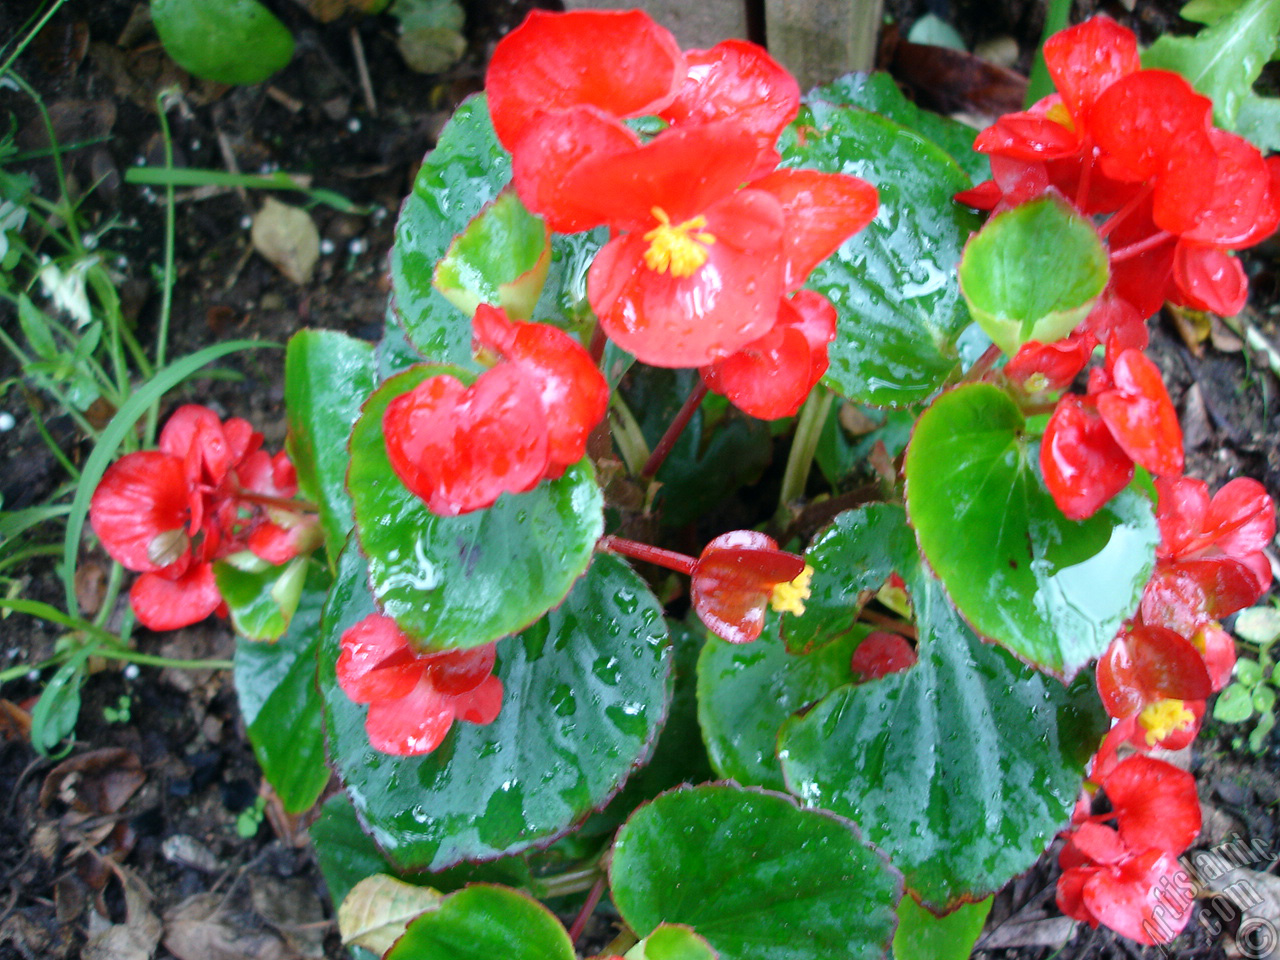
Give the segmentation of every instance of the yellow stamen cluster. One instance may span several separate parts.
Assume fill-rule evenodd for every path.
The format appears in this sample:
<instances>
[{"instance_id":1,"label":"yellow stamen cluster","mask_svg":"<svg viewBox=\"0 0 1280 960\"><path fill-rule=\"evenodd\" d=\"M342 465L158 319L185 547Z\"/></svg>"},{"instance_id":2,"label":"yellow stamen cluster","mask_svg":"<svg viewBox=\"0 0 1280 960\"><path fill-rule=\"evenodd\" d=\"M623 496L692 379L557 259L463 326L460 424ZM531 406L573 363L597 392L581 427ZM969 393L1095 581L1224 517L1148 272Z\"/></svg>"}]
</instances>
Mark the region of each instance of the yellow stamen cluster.
<instances>
[{"instance_id":1,"label":"yellow stamen cluster","mask_svg":"<svg viewBox=\"0 0 1280 960\"><path fill-rule=\"evenodd\" d=\"M810 583L815 569L807 563L802 571L793 581L776 584L771 593L770 602L773 609L780 613L790 613L797 616L805 613L804 601L811 596Z\"/></svg>"},{"instance_id":2,"label":"yellow stamen cluster","mask_svg":"<svg viewBox=\"0 0 1280 960\"><path fill-rule=\"evenodd\" d=\"M1146 731L1145 739L1148 746L1153 746L1176 731L1184 728L1195 721L1195 716L1180 699L1162 699L1149 705L1139 714L1138 721Z\"/></svg>"},{"instance_id":3,"label":"yellow stamen cluster","mask_svg":"<svg viewBox=\"0 0 1280 960\"><path fill-rule=\"evenodd\" d=\"M651 242L644 254L645 265L660 274L669 270L674 277L687 277L693 275L708 259L707 247L715 242L715 236L702 230L707 224L706 218L701 215L672 226L669 216L661 207L654 207L651 212L660 224L644 235L644 239Z\"/></svg>"}]
</instances>

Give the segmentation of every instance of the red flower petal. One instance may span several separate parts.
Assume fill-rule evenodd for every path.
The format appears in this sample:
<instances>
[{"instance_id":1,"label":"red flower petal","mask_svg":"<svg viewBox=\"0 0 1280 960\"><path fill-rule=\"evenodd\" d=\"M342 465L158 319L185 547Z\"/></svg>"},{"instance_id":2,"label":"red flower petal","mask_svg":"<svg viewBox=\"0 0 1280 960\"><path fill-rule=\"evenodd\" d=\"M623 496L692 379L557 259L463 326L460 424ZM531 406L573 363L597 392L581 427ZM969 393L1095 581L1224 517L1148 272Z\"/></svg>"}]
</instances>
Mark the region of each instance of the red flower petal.
<instances>
[{"instance_id":1,"label":"red flower petal","mask_svg":"<svg viewBox=\"0 0 1280 960\"><path fill-rule=\"evenodd\" d=\"M779 550L774 539L755 531L741 530L719 535L706 546L692 570L691 597L694 608L706 626L719 637L731 643L746 643L757 639L762 631L771 592L776 585L794 580L804 571L804 558Z\"/></svg>"},{"instance_id":2,"label":"red flower petal","mask_svg":"<svg viewBox=\"0 0 1280 960\"><path fill-rule=\"evenodd\" d=\"M108 468L91 498L89 516L91 525L109 555L130 570L149 572L175 568L175 564L187 562L189 551L185 528L189 518L189 487L183 462L180 458L157 451L145 451L128 454Z\"/></svg>"},{"instance_id":3,"label":"red flower petal","mask_svg":"<svg viewBox=\"0 0 1280 960\"><path fill-rule=\"evenodd\" d=\"M130 603L140 623L149 629L156 631L177 629L201 621L219 609L222 603L211 564L204 563L193 566L178 579L168 579L156 573L144 573L135 582L130 591Z\"/></svg>"},{"instance_id":4,"label":"red flower petal","mask_svg":"<svg viewBox=\"0 0 1280 960\"><path fill-rule=\"evenodd\" d=\"M785 281L788 291L799 287L815 267L833 253L848 238L873 220L878 210L878 193L873 186L855 177L806 169L779 169L751 183L749 189L766 191L776 197L783 207L785 221L783 248L786 259Z\"/></svg>"},{"instance_id":5,"label":"red flower petal","mask_svg":"<svg viewBox=\"0 0 1280 960\"><path fill-rule=\"evenodd\" d=\"M1139 70L1141 66L1136 39L1133 33L1106 16L1096 16L1076 26L1060 31L1045 41L1043 52L1048 71L1067 108L1081 130L1088 129L1092 105L1107 88L1120 79Z\"/></svg>"},{"instance_id":6,"label":"red flower petal","mask_svg":"<svg viewBox=\"0 0 1280 960\"><path fill-rule=\"evenodd\" d=\"M1189 306L1225 317L1235 316L1244 308L1248 294L1248 279L1239 260L1227 252L1216 247L1200 245L1179 241L1174 249L1173 268L1173 280L1180 300Z\"/></svg>"},{"instance_id":7,"label":"red flower petal","mask_svg":"<svg viewBox=\"0 0 1280 960\"><path fill-rule=\"evenodd\" d=\"M1046 485L1059 509L1071 520L1087 519L1130 482L1133 472L1133 462L1116 441L1094 409L1079 396L1068 394L1061 398L1047 426L1041 443L1040 464Z\"/></svg>"},{"instance_id":8,"label":"red flower petal","mask_svg":"<svg viewBox=\"0 0 1280 960\"><path fill-rule=\"evenodd\" d=\"M1091 334L1075 335L1049 344L1032 341L1023 344L1016 355L1005 364L1004 373L1010 381L1029 393L1062 390L1070 384L1089 361L1096 342Z\"/></svg>"},{"instance_id":9,"label":"red flower petal","mask_svg":"<svg viewBox=\"0 0 1280 960\"><path fill-rule=\"evenodd\" d=\"M1069 850L1083 858L1083 862L1090 862L1096 865L1109 865L1117 863L1124 859L1130 852L1127 846L1122 842L1118 831L1101 823L1084 822L1069 836L1068 845L1064 849L1059 861L1065 868L1067 862L1078 858L1068 854Z\"/></svg>"},{"instance_id":10,"label":"red flower petal","mask_svg":"<svg viewBox=\"0 0 1280 960\"><path fill-rule=\"evenodd\" d=\"M907 670L919 660L914 647L903 636L885 631L871 631L861 642L852 655L850 668L855 678L864 682Z\"/></svg>"},{"instance_id":11,"label":"red flower petal","mask_svg":"<svg viewBox=\"0 0 1280 960\"><path fill-rule=\"evenodd\" d=\"M1209 622L1200 627L1190 639L1194 646L1202 653L1211 682L1213 692L1220 692L1230 681L1237 658L1234 638L1215 622Z\"/></svg>"},{"instance_id":12,"label":"red flower petal","mask_svg":"<svg viewBox=\"0 0 1280 960\"><path fill-rule=\"evenodd\" d=\"M1172 630L1159 625L1142 625L1114 639L1098 663L1097 684L1102 701L1109 715L1117 719L1134 715L1153 702L1164 699L1198 700L1206 698L1211 693L1211 683L1201 654L1191 642Z\"/></svg>"},{"instance_id":13,"label":"red flower petal","mask_svg":"<svg viewBox=\"0 0 1280 960\"><path fill-rule=\"evenodd\" d=\"M761 47L741 40L727 40L706 51L686 50L687 75L674 101L658 114L675 126L728 119L755 136L761 155L769 155L782 129L797 116L801 92L796 80Z\"/></svg>"},{"instance_id":14,"label":"red flower petal","mask_svg":"<svg viewBox=\"0 0 1280 960\"><path fill-rule=\"evenodd\" d=\"M370 704L365 722L366 733L373 748L384 753L403 756L414 756L428 753L436 749L448 734L455 716L454 698L448 697L435 690L425 676L405 696L398 699L380 700Z\"/></svg>"},{"instance_id":15,"label":"red flower petal","mask_svg":"<svg viewBox=\"0 0 1280 960\"><path fill-rule=\"evenodd\" d=\"M609 396L608 385L594 362L577 341L557 328L541 323L510 323L502 311L483 303L477 309L473 322L476 342L496 351L526 372L539 394L547 418L549 463L554 468L563 468L584 458L588 435L605 415Z\"/></svg>"},{"instance_id":16,"label":"red flower petal","mask_svg":"<svg viewBox=\"0 0 1280 960\"><path fill-rule=\"evenodd\" d=\"M487 677L474 689L454 698L456 715L459 720L478 725L489 725L499 716L502 704L503 686L499 678L491 675Z\"/></svg>"},{"instance_id":17,"label":"red flower petal","mask_svg":"<svg viewBox=\"0 0 1280 960\"><path fill-rule=\"evenodd\" d=\"M438 515L451 516L488 507L504 492L517 493L532 489L542 477L548 463L547 422L537 390L526 373L507 363L484 372L471 387L465 387L453 376L442 375L429 378L389 404L383 420L388 456L398 477Z\"/></svg>"},{"instance_id":18,"label":"red flower petal","mask_svg":"<svg viewBox=\"0 0 1280 960\"><path fill-rule=\"evenodd\" d=\"M762 420L772 420L796 415L811 390L809 378L811 363L809 346L802 333L794 328L779 325L724 359L701 369L702 379L709 389L727 398L744 413Z\"/></svg>"},{"instance_id":19,"label":"red flower petal","mask_svg":"<svg viewBox=\"0 0 1280 960\"><path fill-rule=\"evenodd\" d=\"M1219 620L1255 602L1266 589L1249 565L1226 555L1175 562L1158 561L1155 571L1145 589L1140 609L1144 623L1164 625L1185 636L1192 635L1207 621Z\"/></svg>"},{"instance_id":20,"label":"red flower petal","mask_svg":"<svg viewBox=\"0 0 1280 960\"><path fill-rule=\"evenodd\" d=\"M336 664L336 674L339 685L348 698L357 703L367 703L404 698L416 687L427 669L427 660L415 654L409 645L408 637L400 630L393 619L379 614L371 614L348 629L341 636L341 651Z\"/></svg>"},{"instance_id":21,"label":"red flower petal","mask_svg":"<svg viewBox=\"0 0 1280 960\"><path fill-rule=\"evenodd\" d=\"M522 24L502 39L493 50L485 85L495 129L502 144L513 150L525 126L540 114L587 104L620 118L656 114L671 102L686 75L685 60L673 35L640 11L578 11L560 14L533 10Z\"/></svg>"},{"instance_id":22,"label":"red flower petal","mask_svg":"<svg viewBox=\"0 0 1280 960\"><path fill-rule=\"evenodd\" d=\"M1202 219L1190 230L1182 234L1183 240L1236 249L1252 246L1273 233L1280 222L1280 197L1276 196L1271 170L1258 149L1246 140L1232 133L1213 127L1207 133L1218 158L1213 197L1202 213Z\"/></svg>"},{"instance_id":23,"label":"red flower petal","mask_svg":"<svg viewBox=\"0 0 1280 960\"><path fill-rule=\"evenodd\" d=\"M1115 360L1112 370L1115 386L1098 394L1095 399L1099 413L1118 444L1130 458L1158 476L1178 475L1183 471L1182 433L1177 415L1156 365L1138 350L1125 350Z\"/></svg>"},{"instance_id":24,"label":"red flower petal","mask_svg":"<svg viewBox=\"0 0 1280 960\"><path fill-rule=\"evenodd\" d=\"M1157 517L1161 538L1157 553L1159 557L1177 560L1205 547L1211 542L1202 536L1210 504L1207 484L1203 481L1188 477L1156 478L1155 485L1157 493Z\"/></svg>"},{"instance_id":25,"label":"red flower petal","mask_svg":"<svg viewBox=\"0 0 1280 960\"><path fill-rule=\"evenodd\" d=\"M978 135L974 143L974 149L982 153L995 154L1015 160L1038 162L1075 156L1081 151L1081 142L1079 133L1042 114L1024 112L1004 115Z\"/></svg>"},{"instance_id":26,"label":"red flower petal","mask_svg":"<svg viewBox=\"0 0 1280 960\"><path fill-rule=\"evenodd\" d=\"M1194 776L1165 762L1137 754L1120 762L1105 780L1103 787L1117 817L1120 837L1131 849L1155 848L1177 856L1188 848L1201 830L1201 813Z\"/></svg>"},{"instance_id":27,"label":"red flower petal","mask_svg":"<svg viewBox=\"0 0 1280 960\"><path fill-rule=\"evenodd\" d=\"M704 366L741 348L774 326L782 291L782 210L772 195L747 189L706 211L706 230L716 241L705 248L707 259L692 275L680 276L648 268L644 257L651 243L637 232L610 241L597 256L588 273L588 298L607 334L624 349L650 365L674 367Z\"/></svg>"},{"instance_id":28,"label":"red flower petal","mask_svg":"<svg viewBox=\"0 0 1280 960\"><path fill-rule=\"evenodd\" d=\"M1194 899L1189 889L1187 875L1173 855L1156 849L1149 849L1136 854L1123 864L1099 869L1083 885L1082 900L1085 909L1101 923L1124 936L1146 945L1168 942L1181 931L1189 919Z\"/></svg>"},{"instance_id":29,"label":"red flower petal","mask_svg":"<svg viewBox=\"0 0 1280 960\"><path fill-rule=\"evenodd\" d=\"M1205 524L1206 531L1211 534L1217 547L1230 556L1241 558L1264 549L1269 545L1276 532L1275 505L1263 486L1252 478L1235 478L1223 486L1213 497L1209 507Z\"/></svg>"},{"instance_id":30,"label":"red flower petal","mask_svg":"<svg viewBox=\"0 0 1280 960\"><path fill-rule=\"evenodd\" d=\"M426 671L432 685L441 693L451 696L458 696L474 690L492 673L496 660L496 642L475 648L452 650L425 656L423 660Z\"/></svg>"}]
</instances>

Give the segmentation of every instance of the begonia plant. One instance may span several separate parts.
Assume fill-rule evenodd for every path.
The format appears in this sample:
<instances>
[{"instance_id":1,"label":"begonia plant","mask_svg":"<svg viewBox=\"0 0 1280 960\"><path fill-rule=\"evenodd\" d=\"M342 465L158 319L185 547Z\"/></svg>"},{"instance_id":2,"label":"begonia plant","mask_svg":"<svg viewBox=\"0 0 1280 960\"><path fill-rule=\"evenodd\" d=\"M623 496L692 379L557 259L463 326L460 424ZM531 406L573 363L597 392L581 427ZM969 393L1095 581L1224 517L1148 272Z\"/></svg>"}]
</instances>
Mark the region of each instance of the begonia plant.
<instances>
[{"instance_id":1,"label":"begonia plant","mask_svg":"<svg viewBox=\"0 0 1280 960\"><path fill-rule=\"evenodd\" d=\"M1147 323L1166 300L1201 310L1238 311L1248 286L1235 251L1257 244L1280 224L1280 164L1213 121L1213 103L1176 73L1144 68L1133 34L1102 16L1051 37L1043 53L1057 92L977 133L917 110L883 77L848 77L807 94L763 49L737 40L691 52L642 12L534 13L495 47L484 92L459 106L402 206L389 266L392 296L379 343L308 329L291 339L286 362L287 455L267 456L249 425L191 406L175 412L154 451L131 454L109 470L92 502L91 523L109 554L140 575L130 598L142 623L159 630L227 611L244 636L236 674L251 739L285 811L303 813L323 796L330 764L340 781L312 826L322 868L338 901L382 873L433 890L385 939L343 931L391 959L511 957L565 960L607 888L622 929L600 958L904 958L961 918L971 946L989 898L1062 838L1057 904L1066 915L1148 944L1170 942L1189 920L1157 903L1201 825L1193 778L1150 753L1189 744L1235 659L1221 620L1267 590L1275 508L1259 483L1240 477L1215 492L1186 475L1179 418L1147 348ZM877 445L856 453L841 416L853 410L883 410ZM870 486L838 464L866 458L875 470ZM829 485L805 482L816 459ZM569 929L537 901L555 899Z\"/></svg>"}]
</instances>

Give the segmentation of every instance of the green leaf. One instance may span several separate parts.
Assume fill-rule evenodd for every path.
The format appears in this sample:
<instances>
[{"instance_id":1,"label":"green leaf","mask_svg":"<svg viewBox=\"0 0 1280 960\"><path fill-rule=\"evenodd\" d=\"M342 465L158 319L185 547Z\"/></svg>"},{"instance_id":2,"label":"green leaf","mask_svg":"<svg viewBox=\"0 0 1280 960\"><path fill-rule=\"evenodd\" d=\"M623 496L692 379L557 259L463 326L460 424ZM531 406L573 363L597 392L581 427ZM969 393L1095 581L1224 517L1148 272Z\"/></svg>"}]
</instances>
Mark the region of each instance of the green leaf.
<instances>
[{"instance_id":1,"label":"green leaf","mask_svg":"<svg viewBox=\"0 0 1280 960\"><path fill-rule=\"evenodd\" d=\"M427 886L441 892L451 892L473 882L486 882L528 887L534 883L531 870L524 857L517 855L480 863L465 863L441 872L399 872L362 828L355 810L346 794L338 793L325 801L319 816L309 830L318 863L333 902L340 903L360 880L379 874L391 874L399 879Z\"/></svg>"},{"instance_id":2,"label":"green leaf","mask_svg":"<svg viewBox=\"0 0 1280 960\"><path fill-rule=\"evenodd\" d=\"M94 651L93 645L85 645L76 650L59 668L46 684L31 713L31 738L34 749L43 756L50 756L61 741L73 733L81 707L80 689L85 677L87 660ZM70 744L63 753L70 751Z\"/></svg>"},{"instance_id":3,"label":"green leaf","mask_svg":"<svg viewBox=\"0 0 1280 960\"><path fill-rule=\"evenodd\" d=\"M545 844L606 802L651 751L670 699L668 647L660 608L642 581L618 559L601 554L562 604L527 630L498 644L496 674L505 686L502 713L492 725L457 724L434 753L416 757L386 756L370 749L364 730L365 707L352 703L338 688L334 673L342 632L375 610L366 586L366 563L351 545L340 560L338 578L325 611L319 673L332 758L361 817L381 847L406 869L442 869L465 859L488 859Z\"/></svg>"},{"instance_id":4,"label":"green leaf","mask_svg":"<svg viewBox=\"0 0 1280 960\"><path fill-rule=\"evenodd\" d=\"M850 824L820 812L798 808L790 797L729 785L717 784L675 790L638 809L617 835L610 873L613 897L622 917L639 936L647 936L663 923L688 924L726 960L854 960L883 957L892 936L895 906L901 894L899 880L876 852L865 845Z\"/></svg>"},{"instance_id":5,"label":"green leaf","mask_svg":"<svg viewBox=\"0 0 1280 960\"><path fill-rule=\"evenodd\" d=\"M1250 92L1242 98L1235 131L1263 151L1280 151L1280 97L1262 97Z\"/></svg>"},{"instance_id":6,"label":"green leaf","mask_svg":"<svg viewBox=\"0 0 1280 960\"><path fill-rule=\"evenodd\" d=\"M370 564L370 581L380 607L424 648L463 648L486 644L526 627L560 601L591 562L594 546L603 530L602 497L587 459L569 468L559 480L543 482L527 494L505 494L490 508L452 517L437 516L398 480L387 457L382 430L383 413L392 399L434 375L451 374L469 383L473 376L456 368L421 365L388 380L369 399L352 435L348 486L354 503L357 535Z\"/></svg>"},{"instance_id":7,"label":"green leaf","mask_svg":"<svg viewBox=\"0 0 1280 960\"><path fill-rule=\"evenodd\" d=\"M782 628L789 651L804 652L839 639L853 629L863 606L881 587L905 557L910 557L914 551L914 534L900 521L900 510L885 504L873 504L864 508L840 513L829 527L814 539L805 554L806 561L814 570L803 614L785 618Z\"/></svg>"},{"instance_id":8,"label":"green leaf","mask_svg":"<svg viewBox=\"0 0 1280 960\"><path fill-rule=\"evenodd\" d=\"M1253 689L1252 698L1254 709L1261 714L1271 713L1274 709L1276 701L1276 693L1275 688L1268 685L1259 685Z\"/></svg>"},{"instance_id":9,"label":"green leaf","mask_svg":"<svg viewBox=\"0 0 1280 960\"><path fill-rule=\"evenodd\" d=\"M1266 648L1280 638L1280 610L1273 606L1255 606L1243 610L1238 614L1233 629L1235 634L1241 639L1257 645L1261 648Z\"/></svg>"},{"instance_id":10,"label":"green leaf","mask_svg":"<svg viewBox=\"0 0 1280 960\"><path fill-rule=\"evenodd\" d=\"M808 101L822 100L833 104L858 107L881 115L917 133L942 148L975 183L990 178L990 164L986 155L972 150L977 131L968 125L920 108L906 98L890 74L883 72L849 74L808 93Z\"/></svg>"},{"instance_id":11,"label":"green leaf","mask_svg":"<svg viewBox=\"0 0 1280 960\"><path fill-rule=\"evenodd\" d=\"M573 960L576 955L563 925L541 904L514 890L491 885L475 885L448 896L436 910L423 915L410 923L404 935L386 955L386 960Z\"/></svg>"},{"instance_id":12,"label":"green leaf","mask_svg":"<svg viewBox=\"0 0 1280 960\"><path fill-rule=\"evenodd\" d=\"M648 937L636 944L625 956L625 960L717 960L717 954L704 939L687 926L663 924L657 927Z\"/></svg>"},{"instance_id":13,"label":"green leaf","mask_svg":"<svg viewBox=\"0 0 1280 960\"><path fill-rule=\"evenodd\" d=\"M893 942L893 960L968 960L974 945L981 934L992 903L992 897L973 903L963 903L953 912L940 917L921 907L909 896L903 896L898 909L899 924Z\"/></svg>"},{"instance_id":14,"label":"green leaf","mask_svg":"<svg viewBox=\"0 0 1280 960\"><path fill-rule=\"evenodd\" d=\"M838 487L858 471L866 471L866 462L876 444L882 442L889 457L894 460L906 447L919 412L914 408L895 410L880 410L842 400L833 406L823 427L815 454L815 461L832 487ZM843 410L848 410L860 420L865 419L870 429L853 435L843 428Z\"/></svg>"},{"instance_id":15,"label":"green leaf","mask_svg":"<svg viewBox=\"0 0 1280 960\"><path fill-rule=\"evenodd\" d=\"M287 28L265 7L254 0L218 0L217 4L204 0L150 0L151 17L166 51L182 68L199 77L227 84L256 84L286 66L293 55L294 41Z\"/></svg>"},{"instance_id":16,"label":"green leaf","mask_svg":"<svg viewBox=\"0 0 1280 960\"><path fill-rule=\"evenodd\" d=\"M808 712L785 722L779 736L779 751L787 784L802 800L853 820L904 875L908 889L926 906L940 912L999 890L1008 880L1031 866L1067 821L1079 791L1086 763L1106 731L1106 718L1089 676L1068 687L1022 664L1000 648L981 642L965 625L915 551L899 538L903 553L893 565L906 582L916 616L919 661L908 670L831 693ZM907 527L901 508L879 507L896 511L900 526ZM856 555L857 543L848 544L848 555Z\"/></svg>"},{"instance_id":17,"label":"green leaf","mask_svg":"<svg viewBox=\"0 0 1280 960\"><path fill-rule=\"evenodd\" d=\"M1214 718L1225 723L1241 723L1249 719L1254 714L1254 708L1251 689L1240 683L1233 682L1227 685L1218 696L1215 702L1213 713Z\"/></svg>"},{"instance_id":18,"label":"green leaf","mask_svg":"<svg viewBox=\"0 0 1280 960\"><path fill-rule=\"evenodd\" d=\"M1250 750L1255 753L1261 753L1266 745L1267 738L1276 725L1276 718L1274 712L1268 712L1260 715L1257 723L1248 740Z\"/></svg>"},{"instance_id":19,"label":"green leaf","mask_svg":"<svg viewBox=\"0 0 1280 960\"><path fill-rule=\"evenodd\" d=\"M883 406L904 406L930 397L959 369L956 341L971 321L954 275L965 241L978 224L977 215L952 200L953 194L970 186L969 179L941 148L891 120L856 109L814 101L784 135L780 145L785 165L856 175L877 186L881 206L875 219L814 270L807 285L825 294L838 310L838 336L829 348L830 366L824 382L846 398Z\"/></svg>"},{"instance_id":20,"label":"green leaf","mask_svg":"<svg viewBox=\"0 0 1280 960\"><path fill-rule=\"evenodd\" d=\"M376 385L376 362L372 345L335 331L302 330L289 339L285 364L285 403L290 427L285 447L295 467L301 494L317 505L331 570L353 524L351 502L344 486L349 462L348 441L362 404Z\"/></svg>"},{"instance_id":21,"label":"green leaf","mask_svg":"<svg viewBox=\"0 0 1280 960\"><path fill-rule=\"evenodd\" d=\"M57 343L52 335L48 318L30 299L25 293L19 293L17 313L20 325L30 346L38 356L49 361L56 361L60 354Z\"/></svg>"},{"instance_id":22,"label":"green leaf","mask_svg":"<svg viewBox=\"0 0 1280 960\"><path fill-rule=\"evenodd\" d=\"M409 340L425 357L442 363L469 364L471 359L471 327L469 316L450 303L433 284L434 271L455 237L498 195L511 178L511 159L494 134L485 99L482 94L464 102L441 133L434 150L427 155L401 210L390 260L393 305Z\"/></svg>"},{"instance_id":23,"label":"green leaf","mask_svg":"<svg viewBox=\"0 0 1280 960\"><path fill-rule=\"evenodd\" d=\"M1263 672L1259 662L1250 658L1242 657L1236 660L1234 668L1235 679L1244 686L1252 688L1263 680Z\"/></svg>"},{"instance_id":24,"label":"green leaf","mask_svg":"<svg viewBox=\"0 0 1280 960\"><path fill-rule=\"evenodd\" d=\"M1235 131L1241 108L1266 63L1276 50L1280 29L1280 0L1249 0L1193 37L1162 36L1142 54L1142 63L1145 68L1170 70L1180 74L1199 92L1213 100L1215 122L1226 129Z\"/></svg>"},{"instance_id":25,"label":"green leaf","mask_svg":"<svg viewBox=\"0 0 1280 960\"><path fill-rule=\"evenodd\" d=\"M238 634L251 641L274 641L286 631L299 602L309 563L307 557L296 557L285 565L273 566L249 554L237 555L243 565L238 567L231 559L214 563L214 572L219 592L230 610L233 627Z\"/></svg>"},{"instance_id":26,"label":"green leaf","mask_svg":"<svg viewBox=\"0 0 1280 960\"><path fill-rule=\"evenodd\" d=\"M287 812L296 815L312 808L331 777L326 761L321 711L323 706L315 681L321 612L330 578L319 564L308 564L305 586L289 628L275 644L240 640L236 647L234 677L239 706L256 759Z\"/></svg>"},{"instance_id":27,"label":"green leaf","mask_svg":"<svg viewBox=\"0 0 1280 960\"><path fill-rule=\"evenodd\" d=\"M1084 318L1108 282L1108 256L1093 225L1056 197L1047 197L996 214L967 245L959 269L960 288L975 320L999 347L1011 356L1027 341L1050 343L1068 335Z\"/></svg>"},{"instance_id":28,"label":"green leaf","mask_svg":"<svg viewBox=\"0 0 1280 960\"><path fill-rule=\"evenodd\" d=\"M542 291L550 261L550 231L542 220L529 212L513 191L505 191L474 218L463 233L455 238L435 269L434 284L444 297L470 317L481 302L503 308L511 319L528 320Z\"/></svg>"},{"instance_id":29,"label":"green leaf","mask_svg":"<svg viewBox=\"0 0 1280 960\"><path fill-rule=\"evenodd\" d=\"M1182 7L1179 14L1183 19L1207 25L1212 25L1238 9L1247 0L1192 0Z\"/></svg>"},{"instance_id":30,"label":"green leaf","mask_svg":"<svg viewBox=\"0 0 1280 960\"><path fill-rule=\"evenodd\" d=\"M1021 659L1069 679L1089 660L1100 655L1137 606L1152 568L1159 536L1149 499L1133 488L1124 490L1087 521L1070 521L1061 514L1040 478L1038 445L1027 438L1022 413L1006 393L989 384L968 384L941 396L921 417L906 456L907 506L923 552L958 608L975 630L1008 648Z\"/></svg>"},{"instance_id":31,"label":"green leaf","mask_svg":"<svg viewBox=\"0 0 1280 960\"><path fill-rule=\"evenodd\" d=\"M723 778L785 792L786 786L776 754L777 732L786 719L853 679L850 670L851 656L870 628L850 623L841 638L815 652L801 656L788 653L778 634L778 615L771 612L762 636L750 644L734 645L710 636L702 650L698 666L699 719L710 758L717 773Z\"/></svg>"},{"instance_id":32,"label":"green leaf","mask_svg":"<svg viewBox=\"0 0 1280 960\"><path fill-rule=\"evenodd\" d=\"M933 13L927 13L912 24L906 38L909 43L942 47L967 53L967 48L963 39L954 27Z\"/></svg>"}]
</instances>

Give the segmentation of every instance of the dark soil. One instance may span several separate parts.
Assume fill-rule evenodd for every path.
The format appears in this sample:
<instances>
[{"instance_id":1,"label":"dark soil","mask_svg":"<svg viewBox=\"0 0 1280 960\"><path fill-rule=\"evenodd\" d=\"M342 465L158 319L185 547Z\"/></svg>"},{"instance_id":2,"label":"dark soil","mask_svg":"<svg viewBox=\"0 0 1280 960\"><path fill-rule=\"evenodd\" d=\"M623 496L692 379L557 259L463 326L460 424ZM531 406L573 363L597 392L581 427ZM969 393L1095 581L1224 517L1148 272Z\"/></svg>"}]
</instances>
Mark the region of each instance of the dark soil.
<instances>
[{"instance_id":1,"label":"dark soil","mask_svg":"<svg viewBox=\"0 0 1280 960\"><path fill-rule=\"evenodd\" d=\"M281 169L343 194L366 212L347 215L319 205L310 210L327 245L313 280L297 287L252 251L245 223L263 198L227 190L204 196L180 189L177 207L177 278L169 356L174 358L228 338L283 342L301 326L331 328L374 340L379 335L388 289L384 268L397 210L422 157L456 102L480 87L491 44L536 4L530 0L473 0L467 3L469 53L448 75L422 76L407 69L394 47L393 24L386 16L319 24L287 0L271 4L297 36L297 53L288 68L258 87L228 89L193 81L166 61L149 28L127 28L136 7L127 0L70 0L15 66L49 105L60 143L101 140L67 155L72 192L85 195L84 214L102 236L102 254L118 270L124 303L143 344L154 342L160 301L152 270L162 262L164 211L157 192L125 184L122 173L135 164L164 162L153 98L160 88L177 81L183 102L170 112L176 165L253 172ZM155 916L210 890L246 938L229 957L343 956L301 824L272 814L252 838L237 834L237 819L259 795L260 781L226 673L144 670L140 677L104 663L87 684L72 757L117 747L95 767L66 774L21 740L21 713L41 687L34 678L5 685L0 719L0 958L79 958L88 939L129 910L114 863L151 889ZM1154 351L1187 427L1188 472L1216 487L1233 476L1255 476L1280 498L1280 407L1274 375L1221 331L1194 354L1166 316L1153 326ZM68 418L14 378L18 371L7 354L0 358L0 398L18 423L0 436L0 492L5 510L43 503L66 478L38 434L38 420L74 460L90 452ZM1261 758L1229 751L1230 737L1205 733L1190 760L1202 786L1209 844L1232 834L1276 842L1275 748ZM1052 940L1054 857L998 895L988 930L1031 923L1019 946L977 952L990 960L1161 956L1082 927ZM169 408L192 400L252 421L274 450L284 442L281 350L237 352L218 364L236 378L200 377L168 397ZM1044 5L1023 0L994 3L889 0L887 7L904 31L925 10L942 8L970 44L1012 36L1024 70L1038 40ZM0 668L39 661L51 654L59 632L48 623L14 615L0 621ZM1275 344L1280 303L1274 241L1247 259L1254 287L1248 319ZM234 643L226 626L214 621L164 637L140 634L141 649L189 657L229 657ZM1138 1L1136 10L1085 0L1077 14L1104 10L1136 28L1146 41L1169 29L1185 30L1172 0ZM38 115L26 96L0 89L0 112L13 114L24 150L47 143ZM21 571L20 596L62 606L62 589L50 563L34 562ZM1229 937L1199 931L1180 940L1175 957L1222 957ZM88 802L84 785L122 780L138 788L115 810ZM0 5L0 40L16 37L35 3L13 0ZM84 556L83 603L91 609L105 557ZM370 109L359 79L352 35L360 36L377 110ZM51 165L31 164L45 197L56 191ZM284 918L261 909L264 899L292 904ZM12 331L16 320L0 307L0 324Z\"/></svg>"}]
</instances>

